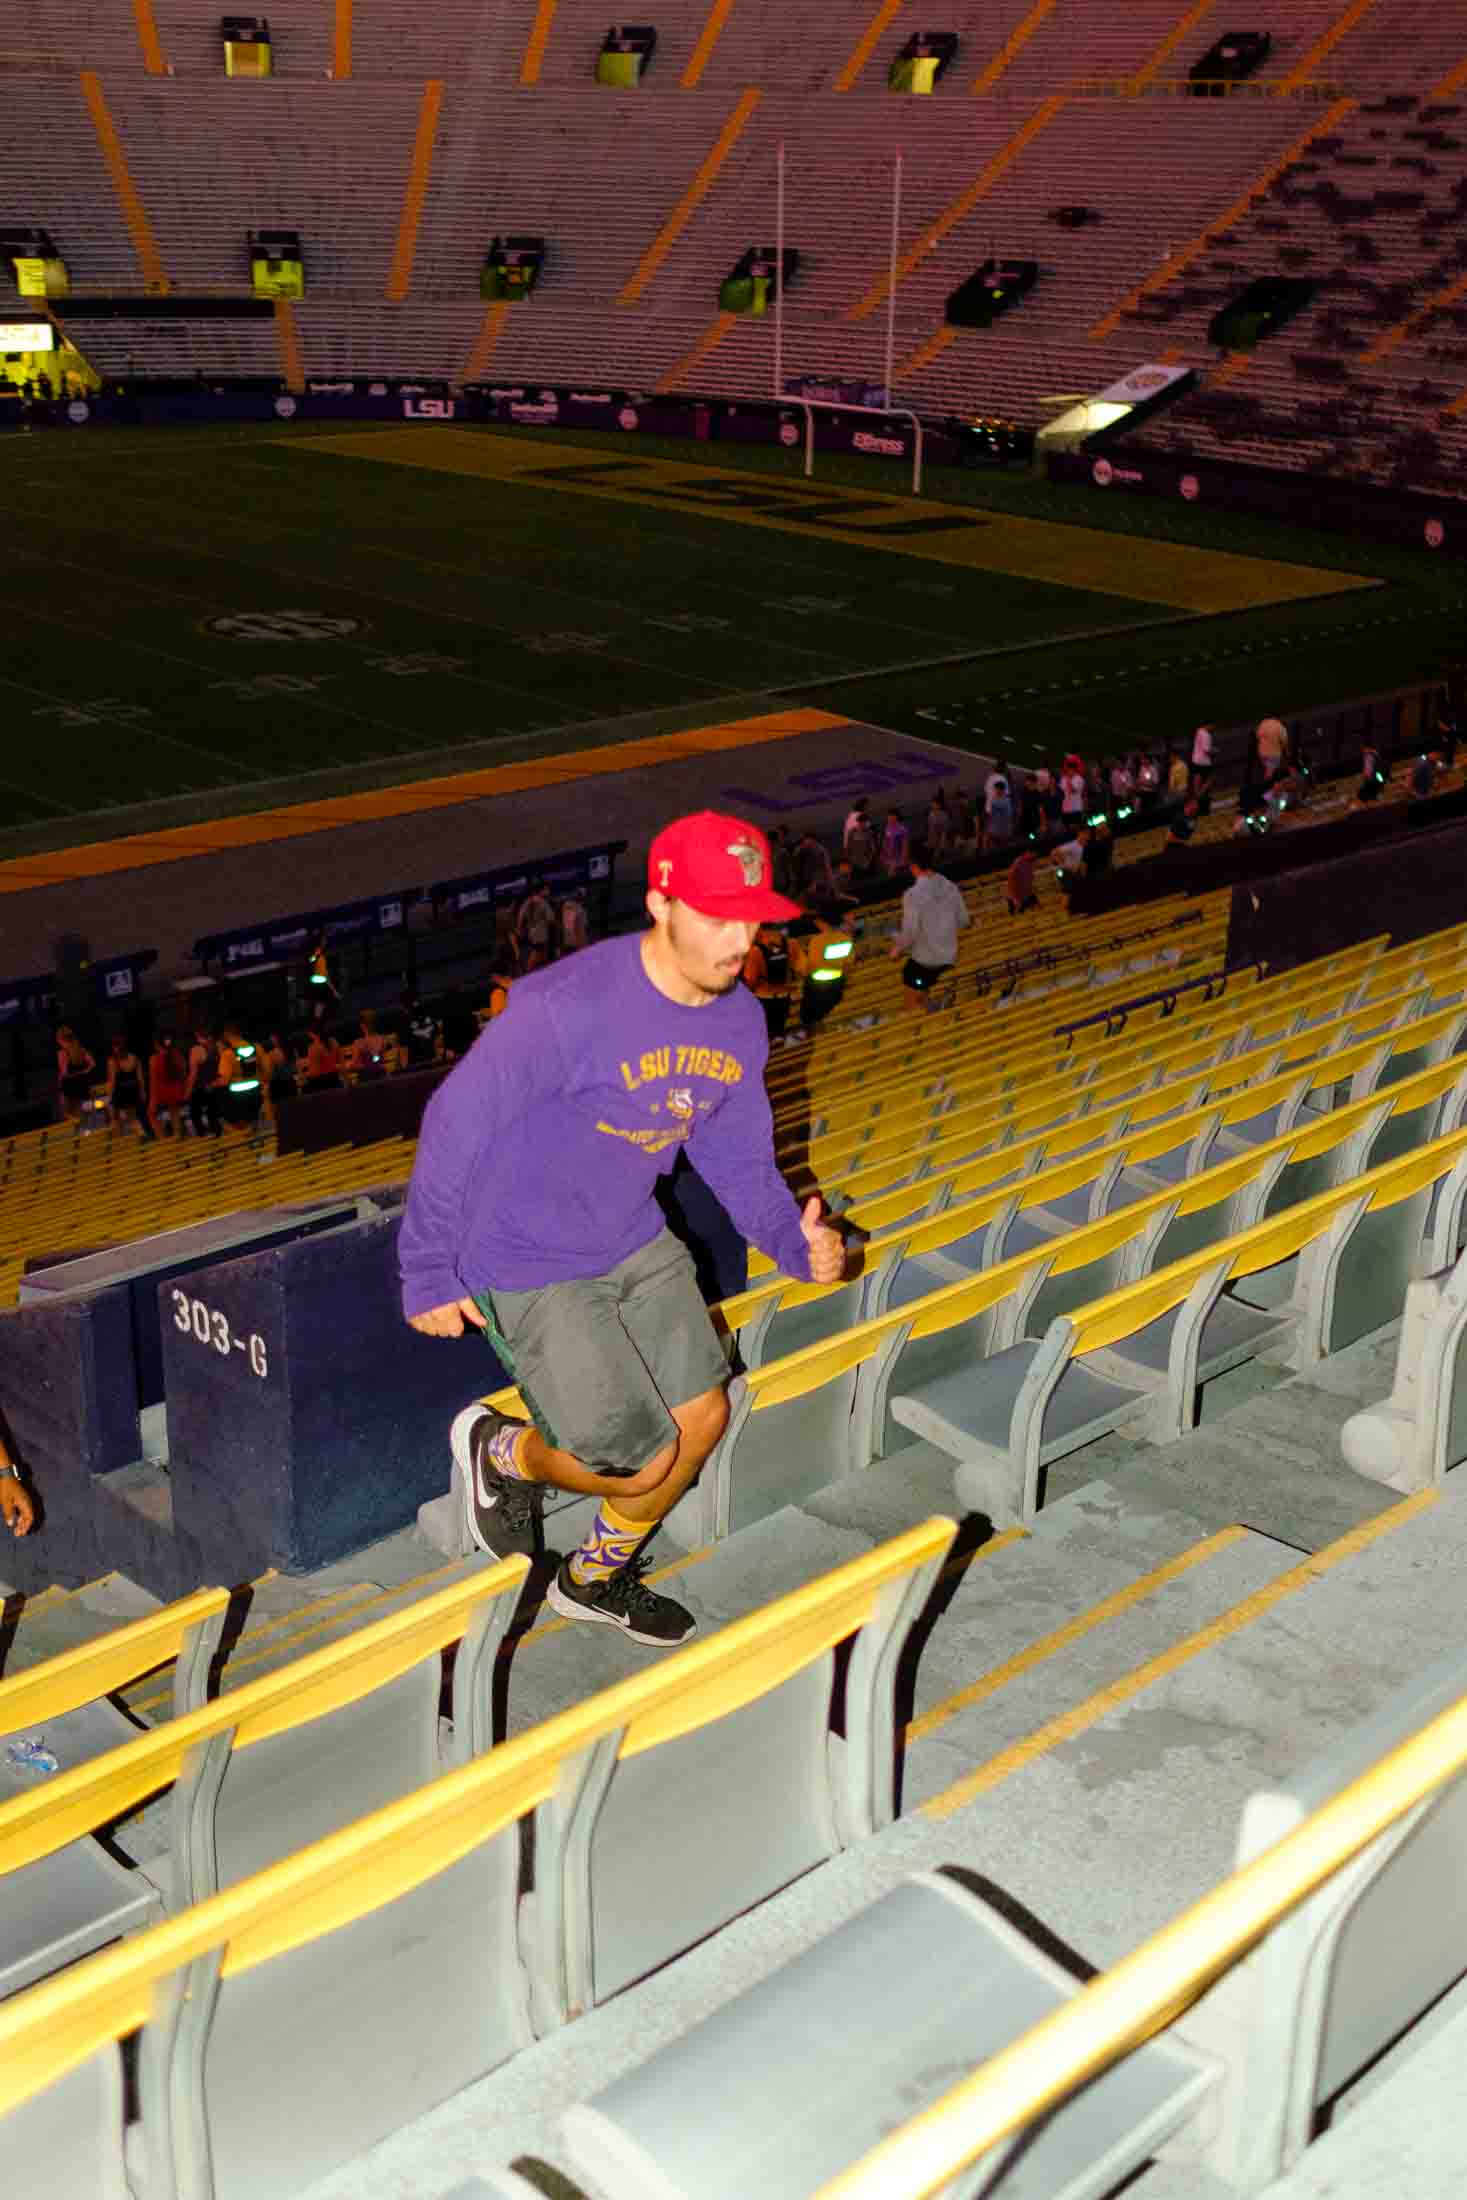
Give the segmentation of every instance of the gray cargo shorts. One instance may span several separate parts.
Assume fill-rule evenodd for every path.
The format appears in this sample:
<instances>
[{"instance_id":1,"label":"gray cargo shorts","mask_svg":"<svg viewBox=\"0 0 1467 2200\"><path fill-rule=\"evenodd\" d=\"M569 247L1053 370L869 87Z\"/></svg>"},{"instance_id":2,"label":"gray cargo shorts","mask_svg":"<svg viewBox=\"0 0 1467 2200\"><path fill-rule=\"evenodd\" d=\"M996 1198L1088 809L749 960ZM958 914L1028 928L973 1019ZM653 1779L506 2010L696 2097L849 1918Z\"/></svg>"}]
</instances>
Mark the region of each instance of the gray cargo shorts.
<instances>
[{"instance_id":1,"label":"gray cargo shorts","mask_svg":"<svg viewBox=\"0 0 1467 2200\"><path fill-rule=\"evenodd\" d=\"M568 1452L593 1471L636 1474L678 1435L672 1410L727 1382L726 1355L698 1288L691 1256L666 1228L651 1242L599 1278L568 1280L525 1291L496 1290L477 1297L490 1326L487 1336L548 1444Z\"/></svg>"}]
</instances>

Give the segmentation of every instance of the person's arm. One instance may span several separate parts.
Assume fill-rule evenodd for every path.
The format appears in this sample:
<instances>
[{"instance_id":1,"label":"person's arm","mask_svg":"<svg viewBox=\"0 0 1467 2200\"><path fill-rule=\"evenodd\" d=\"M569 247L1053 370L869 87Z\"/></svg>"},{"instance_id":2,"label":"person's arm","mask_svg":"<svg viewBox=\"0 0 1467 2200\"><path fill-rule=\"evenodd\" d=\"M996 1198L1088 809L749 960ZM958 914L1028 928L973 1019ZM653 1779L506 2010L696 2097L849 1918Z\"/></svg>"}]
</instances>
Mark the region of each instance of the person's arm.
<instances>
[{"instance_id":1,"label":"person's arm","mask_svg":"<svg viewBox=\"0 0 1467 2200\"><path fill-rule=\"evenodd\" d=\"M954 890L957 897L957 908L956 923L958 930L966 929L971 921L971 915L965 897L960 889L955 886Z\"/></svg>"},{"instance_id":2,"label":"person's arm","mask_svg":"<svg viewBox=\"0 0 1467 2200\"><path fill-rule=\"evenodd\" d=\"M889 951L890 959L896 959L908 953L915 935L915 918L910 905L915 888L909 888L902 898L902 917L900 926L892 938Z\"/></svg>"},{"instance_id":3,"label":"person's arm","mask_svg":"<svg viewBox=\"0 0 1467 2200\"><path fill-rule=\"evenodd\" d=\"M399 1266L404 1316L431 1334L460 1335L464 1317L478 1319L459 1272L465 1212L473 1179L487 1165L503 1128L564 1084L561 1053L554 1028L531 993L512 992L505 1010L466 1053L432 1097L424 1113L399 1240Z\"/></svg>"},{"instance_id":4,"label":"person's arm","mask_svg":"<svg viewBox=\"0 0 1467 2200\"><path fill-rule=\"evenodd\" d=\"M772 1118L763 1075L767 1046L761 1038L757 1062L745 1059L745 1076L714 1116L695 1128L686 1145L687 1157L726 1209L739 1231L773 1261L782 1273L800 1280L836 1282L844 1266L844 1246L839 1234L820 1220L821 1204L817 1197L806 1201L803 1212L777 1168L774 1155Z\"/></svg>"},{"instance_id":5,"label":"person's arm","mask_svg":"<svg viewBox=\"0 0 1467 2200\"><path fill-rule=\"evenodd\" d=\"M34 1524L34 1502L9 1455L4 1439L0 1436L0 1517L17 1537L25 1536Z\"/></svg>"}]
</instances>

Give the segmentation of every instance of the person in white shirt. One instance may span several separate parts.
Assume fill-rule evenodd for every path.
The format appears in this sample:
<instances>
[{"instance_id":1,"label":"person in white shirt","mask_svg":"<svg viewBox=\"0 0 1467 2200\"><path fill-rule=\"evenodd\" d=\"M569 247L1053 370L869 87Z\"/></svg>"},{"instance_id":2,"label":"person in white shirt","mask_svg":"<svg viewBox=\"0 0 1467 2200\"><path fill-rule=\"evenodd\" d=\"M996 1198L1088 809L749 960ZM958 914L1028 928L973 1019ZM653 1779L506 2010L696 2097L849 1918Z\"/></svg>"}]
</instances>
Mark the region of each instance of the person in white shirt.
<instances>
[{"instance_id":1,"label":"person in white shirt","mask_svg":"<svg viewBox=\"0 0 1467 2200\"><path fill-rule=\"evenodd\" d=\"M918 843L911 848L908 861L915 881L902 898L902 922L889 950L892 960L906 955L902 978L908 1006L920 1010L924 995L936 985L957 960L958 933L970 923L966 901L955 883L931 869L931 851Z\"/></svg>"},{"instance_id":2,"label":"person in white shirt","mask_svg":"<svg viewBox=\"0 0 1467 2200\"><path fill-rule=\"evenodd\" d=\"M1191 755L1192 792L1200 792L1205 788L1212 774L1214 758L1212 727L1204 724L1197 727L1194 734Z\"/></svg>"}]
</instances>

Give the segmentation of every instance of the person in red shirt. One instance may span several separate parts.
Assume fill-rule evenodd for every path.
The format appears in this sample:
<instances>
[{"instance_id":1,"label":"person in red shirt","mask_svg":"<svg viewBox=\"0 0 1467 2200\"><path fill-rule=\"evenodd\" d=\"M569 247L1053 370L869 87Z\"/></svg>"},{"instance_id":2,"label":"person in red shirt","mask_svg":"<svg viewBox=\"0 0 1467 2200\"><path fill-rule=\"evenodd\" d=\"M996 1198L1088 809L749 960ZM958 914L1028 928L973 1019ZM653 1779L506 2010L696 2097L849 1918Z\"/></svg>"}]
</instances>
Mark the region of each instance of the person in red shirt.
<instances>
[{"instance_id":1,"label":"person in red shirt","mask_svg":"<svg viewBox=\"0 0 1467 2200\"><path fill-rule=\"evenodd\" d=\"M149 1112L155 1127L166 1136L174 1135L176 1117L181 1128L188 1089L189 1064L173 1030L162 1032L149 1061Z\"/></svg>"}]
</instances>

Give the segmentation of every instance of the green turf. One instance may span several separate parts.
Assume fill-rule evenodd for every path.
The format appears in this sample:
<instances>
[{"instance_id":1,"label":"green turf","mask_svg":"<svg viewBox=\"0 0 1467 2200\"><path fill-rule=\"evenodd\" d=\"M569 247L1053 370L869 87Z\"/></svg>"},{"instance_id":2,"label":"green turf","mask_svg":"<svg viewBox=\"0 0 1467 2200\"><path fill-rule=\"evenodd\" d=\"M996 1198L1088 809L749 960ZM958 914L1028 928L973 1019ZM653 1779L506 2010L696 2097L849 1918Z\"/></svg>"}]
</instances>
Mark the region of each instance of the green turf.
<instances>
[{"instance_id":1,"label":"green turf","mask_svg":"<svg viewBox=\"0 0 1467 2200\"><path fill-rule=\"evenodd\" d=\"M0 769L10 825L62 829L130 804L185 795L218 810L242 787L384 759L403 761L463 744L573 746L585 726L655 712L685 724L747 706L752 693L807 701L982 747L1062 743L1082 750L1273 706L1287 709L1433 674L1456 639L1461 571L1420 556L1170 505L1057 490L1026 475L934 472L928 488L943 500L1377 575L1382 589L1213 619L1183 619L1136 600L924 562L882 550L449 473L370 464L291 446L314 425L12 437L1 452L12 522L0 589L7 643L0 678L8 734ZM335 638L259 641L211 632L215 618L290 610L353 624ZM798 460L782 450L660 443L647 449L682 462L794 474ZM899 466L821 458L820 481L901 490ZM616 441L557 429L555 443Z\"/></svg>"}]
</instances>

